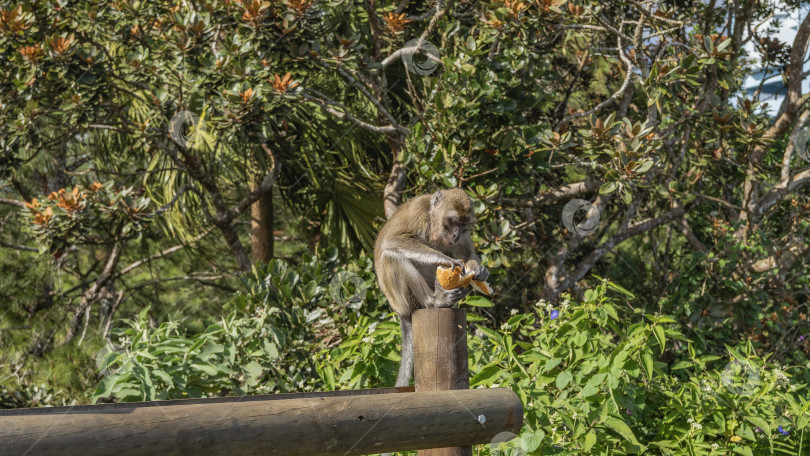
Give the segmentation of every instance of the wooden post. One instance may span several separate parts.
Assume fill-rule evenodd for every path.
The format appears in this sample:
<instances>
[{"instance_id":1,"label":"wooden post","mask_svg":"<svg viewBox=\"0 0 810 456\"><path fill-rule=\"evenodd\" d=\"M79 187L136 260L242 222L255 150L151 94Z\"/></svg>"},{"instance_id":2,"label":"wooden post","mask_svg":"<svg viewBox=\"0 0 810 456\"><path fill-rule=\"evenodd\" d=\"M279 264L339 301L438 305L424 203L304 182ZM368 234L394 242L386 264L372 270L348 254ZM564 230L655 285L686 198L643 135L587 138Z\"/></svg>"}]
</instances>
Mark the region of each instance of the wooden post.
<instances>
[{"instance_id":1,"label":"wooden post","mask_svg":"<svg viewBox=\"0 0 810 456\"><path fill-rule=\"evenodd\" d=\"M183 456L350 456L428 448L444 445L467 445L490 442L500 432L518 433L522 425L522 405L516 394L508 388L455 391L411 392L407 388L208 399L181 400L27 409L0 410L0 456L145 456L160 455ZM487 417L485 427L472 415L483 415Z\"/></svg>"},{"instance_id":2,"label":"wooden post","mask_svg":"<svg viewBox=\"0 0 810 456\"><path fill-rule=\"evenodd\" d=\"M413 314L414 368L415 387L417 392L455 390L469 390L466 313L463 309L453 308L418 309ZM472 456L472 446L460 446L417 451L419 456ZM468 419L477 420L478 416L473 414Z\"/></svg>"}]
</instances>

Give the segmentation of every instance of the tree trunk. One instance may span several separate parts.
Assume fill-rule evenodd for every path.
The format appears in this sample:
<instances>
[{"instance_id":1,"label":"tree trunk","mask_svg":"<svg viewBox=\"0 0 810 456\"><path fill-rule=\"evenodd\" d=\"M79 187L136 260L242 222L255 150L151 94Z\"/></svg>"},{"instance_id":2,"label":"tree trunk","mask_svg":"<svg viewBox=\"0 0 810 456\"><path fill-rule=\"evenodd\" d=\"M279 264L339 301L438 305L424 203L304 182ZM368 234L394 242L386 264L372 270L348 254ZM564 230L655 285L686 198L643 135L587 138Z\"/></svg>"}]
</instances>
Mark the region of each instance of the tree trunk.
<instances>
[{"instance_id":1,"label":"tree trunk","mask_svg":"<svg viewBox=\"0 0 810 456\"><path fill-rule=\"evenodd\" d=\"M274 242L273 227L274 223L273 204L273 193L271 188L255 202L251 206L251 254L253 263L260 261L267 263L274 257ZM259 186L259 182L252 183L252 190Z\"/></svg>"},{"instance_id":2,"label":"tree trunk","mask_svg":"<svg viewBox=\"0 0 810 456\"><path fill-rule=\"evenodd\" d=\"M406 181L406 175L404 166L399 162L399 155L402 148L401 145L404 141L404 138L393 138L392 135L388 135L388 142L392 150L393 160L392 168L388 180L384 189L384 210L386 219L390 219L398 208L402 201L402 193L405 187Z\"/></svg>"}]
</instances>

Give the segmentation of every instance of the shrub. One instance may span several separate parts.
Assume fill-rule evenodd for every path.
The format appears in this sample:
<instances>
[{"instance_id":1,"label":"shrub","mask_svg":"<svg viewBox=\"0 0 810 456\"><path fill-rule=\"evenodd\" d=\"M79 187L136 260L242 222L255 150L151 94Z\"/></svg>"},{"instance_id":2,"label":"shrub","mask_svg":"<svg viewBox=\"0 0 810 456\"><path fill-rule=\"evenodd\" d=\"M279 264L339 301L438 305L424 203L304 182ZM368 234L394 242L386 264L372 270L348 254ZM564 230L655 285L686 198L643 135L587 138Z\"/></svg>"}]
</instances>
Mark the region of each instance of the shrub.
<instances>
[{"instance_id":1,"label":"shrub","mask_svg":"<svg viewBox=\"0 0 810 456\"><path fill-rule=\"evenodd\" d=\"M756 354L750 343L741 347L727 347L724 356L697 354L671 317L626 310L633 294L606 280L585 293L582 304L565 298L556 309L541 300L527 313L512 312L511 318L497 329L475 310L492 306L493 302L479 296L467 297L471 330L468 339L472 388L509 387L518 394L524 405L525 424L520 437L509 442L479 447L479 454L584 454L600 455L649 454L672 455L768 454L801 455L810 449L804 437L808 422L807 370L796 366L781 367ZM242 279L245 290L236 296L226 315L197 335L184 335L175 321L150 329L145 312L114 333L124 345L102 356L101 369L107 373L93 396L124 401L391 386L394 381L399 358L395 343L399 329L378 292L368 288L374 279L370 260L365 257L343 266L333 250L320 259L305 256L295 272L281 260L256 268ZM670 365L661 361L663 353L680 360ZM353 294L351 300L337 292L338 287Z\"/></svg>"}]
</instances>

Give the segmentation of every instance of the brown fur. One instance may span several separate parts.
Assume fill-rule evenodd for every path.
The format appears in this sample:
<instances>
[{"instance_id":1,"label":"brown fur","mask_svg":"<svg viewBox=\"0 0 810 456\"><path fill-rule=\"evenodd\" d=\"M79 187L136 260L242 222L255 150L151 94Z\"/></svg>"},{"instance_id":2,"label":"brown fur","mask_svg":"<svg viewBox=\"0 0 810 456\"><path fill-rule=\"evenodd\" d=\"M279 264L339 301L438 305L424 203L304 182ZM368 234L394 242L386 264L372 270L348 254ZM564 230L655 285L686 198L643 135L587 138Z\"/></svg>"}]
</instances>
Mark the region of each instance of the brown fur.
<instances>
[{"instance_id":1,"label":"brown fur","mask_svg":"<svg viewBox=\"0 0 810 456\"><path fill-rule=\"evenodd\" d=\"M382 228L375 243L374 264L380 286L394 311L399 315L403 338L402 351L402 360L396 386L408 386L412 366L412 345L411 314L415 309L425 307L452 307L468 293L470 287L448 290L436 285L436 266L464 266L467 271L477 271L485 280L488 273L481 265L470 236L470 229L474 221L471 201L464 191L456 188L417 197L403 204Z\"/></svg>"}]
</instances>

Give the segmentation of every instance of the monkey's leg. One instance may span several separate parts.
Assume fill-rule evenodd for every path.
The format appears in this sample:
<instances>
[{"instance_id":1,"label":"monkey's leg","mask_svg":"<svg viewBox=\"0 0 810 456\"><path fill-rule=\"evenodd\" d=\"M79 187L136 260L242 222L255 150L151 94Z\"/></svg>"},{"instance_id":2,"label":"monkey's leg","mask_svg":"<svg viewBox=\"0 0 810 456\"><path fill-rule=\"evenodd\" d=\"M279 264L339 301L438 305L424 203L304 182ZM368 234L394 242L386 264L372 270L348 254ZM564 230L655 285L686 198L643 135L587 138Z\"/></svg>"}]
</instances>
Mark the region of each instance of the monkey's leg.
<instances>
[{"instance_id":1,"label":"monkey's leg","mask_svg":"<svg viewBox=\"0 0 810 456\"><path fill-rule=\"evenodd\" d=\"M388 299L394 311L399 315L410 315L414 309L431 306L434 294L430 284L435 279L435 266L431 267L424 265L416 265L406 257L393 252L387 251L381 256L378 276L382 290Z\"/></svg>"},{"instance_id":2,"label":"monkey's leg","mask_svg":"<svg viewBox=\"0 0 810 456\"><path fill-rule=\"evenodd\" d=\"M454 306L472 290L471 286L461 288L457 288L449 290L443 288L436 277L434 285L434 292L432 302L432 307L442 308Z\"/></svg>"},{"instance_id":3,"label":"monkey's leg","mask_svg":"<svg viewBox=\"0 0 810 456\"><path fill-rule=\"evenodd\" d=\"M397 387L409 386L411 379L413 369L414 357L412 327L412 319L410 315L405 316L400 316L400 323L402 338L401 358L402 358L396 382Z\"/></svg>"}]
</instances>

